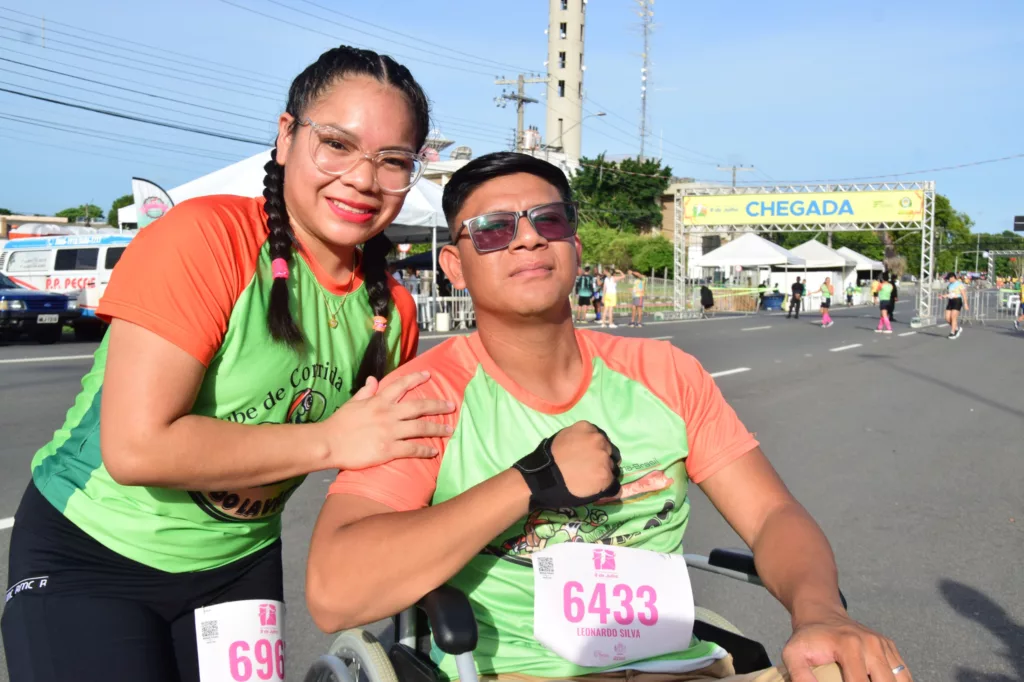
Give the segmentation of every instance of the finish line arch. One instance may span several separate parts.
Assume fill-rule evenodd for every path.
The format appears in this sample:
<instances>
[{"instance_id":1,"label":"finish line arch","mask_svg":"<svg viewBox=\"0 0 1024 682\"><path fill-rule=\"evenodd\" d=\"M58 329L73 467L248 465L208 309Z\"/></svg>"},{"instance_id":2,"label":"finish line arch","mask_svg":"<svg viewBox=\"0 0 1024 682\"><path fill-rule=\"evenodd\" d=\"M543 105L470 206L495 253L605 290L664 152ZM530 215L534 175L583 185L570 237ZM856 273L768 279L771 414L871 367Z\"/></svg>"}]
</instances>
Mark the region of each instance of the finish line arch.
<instances>
[{"instance_id":1,"label":"finish line arch","mask_svg":"<svg viewBox=\"0 0 1024 682\"><path fill-rule=\"evenodd\" d=\"M912 323L915 327L935 325L932 296L934 273L934 221L935 181L890 183L773 185L751 187L699 187L678 189L674 198L674 311L684 314L687 300L687 283L690 235L755 233L915 231L921 232L921 257L917 296L917 314Z\"/></svg>"}]
</instances>

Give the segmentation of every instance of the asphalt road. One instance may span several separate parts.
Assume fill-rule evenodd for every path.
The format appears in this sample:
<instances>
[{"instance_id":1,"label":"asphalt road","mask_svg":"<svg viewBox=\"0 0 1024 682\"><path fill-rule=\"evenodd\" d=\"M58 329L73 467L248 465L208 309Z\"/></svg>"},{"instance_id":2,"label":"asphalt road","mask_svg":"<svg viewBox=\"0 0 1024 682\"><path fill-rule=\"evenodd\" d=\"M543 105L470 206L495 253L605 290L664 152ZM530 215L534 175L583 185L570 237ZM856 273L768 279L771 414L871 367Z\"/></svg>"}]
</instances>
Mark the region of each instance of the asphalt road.
<instances>
[{"instance_id":1,"label":"asphalt road","mask_svg":"<svg viewBox=\"0 0 1024 682\"><path fill-rule=\"evenodd\" d=\"M911 303L900 303L893 335L874 334L875 312L869 308L836 309L834 327L821 330L812 314L793 321L777 315L683 323L650 323L640 330L621 327L611 333L671 338L673 343L696 356L717 378L726 397L758 439L790 487L822 525L834 545L852 615L896 639L917 680L1024 682L1024 581L1020 580L1024 543L1022 391L1024 387L1024 337L1003 326L969 327L955 342L945 338L949 328L910 329ZM17 345L0 348L0 580L5 585L9 531L4 529L29 478L28 464L33 452L50 437L74 399L82 375L94 345L70 342L48 347ZM292 677L297 679L332 640L315 629L305 611L303 596L304 565L309 535L331 475L314 474L290 502L284 523L288 645ZM697 573L693 578L697 599L765 643L775 660L790 631L787 614L764 590ZM740 541L697 489L685 550L706 553L716 546L737 546ZM40 356L73 356L60 361L20 362ZM422 350L443 339L424 338ZM0 681L6 681L5 665L0 662ZM385 622L371 628L382 633Z\"/></svg>"}]
</instances>

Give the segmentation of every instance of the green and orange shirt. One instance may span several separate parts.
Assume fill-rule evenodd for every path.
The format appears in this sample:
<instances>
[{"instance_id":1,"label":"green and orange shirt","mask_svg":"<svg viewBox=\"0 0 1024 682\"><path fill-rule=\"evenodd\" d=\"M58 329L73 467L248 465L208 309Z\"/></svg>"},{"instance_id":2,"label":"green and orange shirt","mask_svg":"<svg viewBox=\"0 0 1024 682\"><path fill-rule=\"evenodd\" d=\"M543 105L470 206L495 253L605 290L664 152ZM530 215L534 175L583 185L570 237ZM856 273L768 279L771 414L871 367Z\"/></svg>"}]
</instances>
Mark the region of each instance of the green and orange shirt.
<instances>
[{"instance_id":1,"label":"green and orange shirt","mask_svg":"<svg viewBox=\"0 0 1024 682\"><path fill-rule=\"evenodd\" d=\"M114 271L96 314L105 320L122 319L152 331L190 354L207 368L191 413L251 425L314 422L328 417L350 398L358 367L371 336L373 312L358 271L350 283L335 284L312 258L300 253L293 257L288 282L291 311L306 341L300 351L271 339L266 322L272 278L264 200L229 196L213 196L185 201L142 231L132 241ZM32 475L37 488L65 516L101 544L137 562L169 572L206 570L228 564L273 543L280 535L280 515L289 496L301 484L303 477L251 488L207 491L189 491L119 485L107 472L102 459L100 414L107 343L104 339L63 426L32 460ZM409 293L393 279L388 282L394 303L386 330L390 369L414 357L418 341L415 305ZM339 325L332 329L327 322L336 313Z\"/></svg>"},{"instance_id":2,"label":"green and orange shirt","mask_svg":"<svg viewBox=\"0 0 1024 682\"><path fill-rule=\"evenodd\" d=\"M411 371L430 370L431 380L407 394L407 398L447 399L459 406L455 413L434 418L454 427L451 437L428 440L441 453L432 459L399 459L370 469L341 472L329 492L369 498L400 512L441 503L504 471L535 448L541 440L578 421L587 420L604 430L621 451L622 489L618 496L579 508L534 511L494 539L449 582L467 593L479 624L479 642L475 658L482 674L515 672L543 677L573 677L602 670L577 666L539 645L533 635L533 553L558 543L581 542L636 547L663 553L683 553L682 540L689 516L688 486L706 479L758 445L707 373L694 358L666 342L620 337L578 329L576 336L586 371L575 395L563 404L552 404L527 393L507 376L488 355L478 335L453 338L417 358L387 380ZM681 672L699 669L726 655L718 646L693 639L686 650L629 666L654 672ZM435 658L447 679L459 677L453 659L435 650Z\"/></svg>"}]
</instances>

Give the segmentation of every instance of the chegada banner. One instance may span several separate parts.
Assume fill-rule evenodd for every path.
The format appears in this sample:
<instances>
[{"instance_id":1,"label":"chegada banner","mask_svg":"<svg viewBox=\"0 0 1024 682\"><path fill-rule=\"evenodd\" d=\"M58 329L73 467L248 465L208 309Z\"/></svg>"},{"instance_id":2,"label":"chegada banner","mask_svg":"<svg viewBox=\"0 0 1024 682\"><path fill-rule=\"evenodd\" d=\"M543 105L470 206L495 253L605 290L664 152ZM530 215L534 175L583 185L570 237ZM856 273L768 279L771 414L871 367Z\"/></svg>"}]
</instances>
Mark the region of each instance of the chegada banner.
<instances>
[{"instance_id":1,"label":"chegada banner","mask_svg":"<svg viewBox=\"0 0 1024 682\"><path fill-rule=\"evenodd\" d=\"M709 226L729 225L879 223L914 222L922 220L924 209L924 192L911 190L882 190L853 192L720 195L683 197L684 224Z\"/></svg>"}]
</instances>

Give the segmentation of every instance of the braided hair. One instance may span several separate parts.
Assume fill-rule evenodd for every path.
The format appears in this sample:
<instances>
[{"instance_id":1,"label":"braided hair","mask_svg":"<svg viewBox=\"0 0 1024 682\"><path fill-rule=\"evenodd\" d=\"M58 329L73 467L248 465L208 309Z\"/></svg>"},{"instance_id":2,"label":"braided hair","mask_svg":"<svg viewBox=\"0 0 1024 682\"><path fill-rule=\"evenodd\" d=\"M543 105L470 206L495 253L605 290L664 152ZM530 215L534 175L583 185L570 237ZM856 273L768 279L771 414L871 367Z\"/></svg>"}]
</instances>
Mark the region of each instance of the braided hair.
<instances>
[{"instance_id":1,"label":"braided hair","mask_svg":"<svg viewBox=\"0 0 1024 682\"><path fill-rule=\"evenodd\" d=\"M407 68L387 56L368 50L340 46L327 51L295 78L290 87L286 110L293 120L288 134L293 134L308 108L320 99L341 79L348 76L366 76L396 88L404 95L414 116L417 149L423 146L429 130L429 104L426 96ZM276 145L265 168L264 192L271 261L282 259L286 265L291 265L293 249L298 246L287 213L284 195L285 169L277 160ZM388 318L391 299L387 278L387 256L393 247L391 241L382 232L369 239L363 246L361 266L373 315ZM301 345L303 338L290 310L287 278L274 278L271 288L267 323L272 338L293 346ZM375 328L360 365L352 391L358 390L370 376L381 379L386 372L388 354L384 331Z\"/></svg>"}]
</instances>

